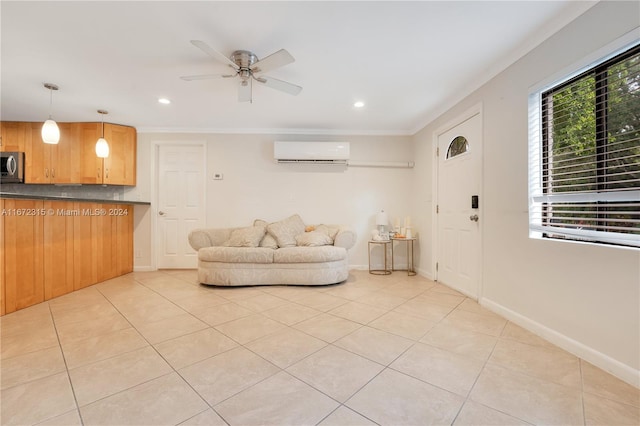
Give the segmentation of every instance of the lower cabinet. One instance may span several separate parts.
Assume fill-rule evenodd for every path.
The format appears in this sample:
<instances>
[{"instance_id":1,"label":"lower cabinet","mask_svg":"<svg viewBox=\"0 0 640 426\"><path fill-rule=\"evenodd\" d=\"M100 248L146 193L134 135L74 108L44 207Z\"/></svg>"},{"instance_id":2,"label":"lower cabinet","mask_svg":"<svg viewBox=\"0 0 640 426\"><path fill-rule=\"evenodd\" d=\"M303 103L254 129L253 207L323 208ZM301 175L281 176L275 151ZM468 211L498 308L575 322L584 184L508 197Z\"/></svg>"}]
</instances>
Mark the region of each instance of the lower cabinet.
<instances>
[{"instance_id":1,"label":"lower cabinet","mask_svg":"<svg viewBox=\"0 0 640 426\"><path fill-rule=\"evenodd\" d=\"M79 202L3 199L0 201L2 245L0 243L0 310L3 315L129 272L133 271L133 209L132 205Z\"/></svg>"},{"instance_id":2,"label":"lower cabinet","mask_svg":"<svg viewBox=\"0 0 640 426\"><path fill-rule=\"evenodd\" d=\"M2 214L3 226L4 266L3 271L5 288L4 292L5 312L9 313L44 301L44 229L44 217L40 213L43 205L43 201L5 199Z\"/></svg>"}]
</instances>

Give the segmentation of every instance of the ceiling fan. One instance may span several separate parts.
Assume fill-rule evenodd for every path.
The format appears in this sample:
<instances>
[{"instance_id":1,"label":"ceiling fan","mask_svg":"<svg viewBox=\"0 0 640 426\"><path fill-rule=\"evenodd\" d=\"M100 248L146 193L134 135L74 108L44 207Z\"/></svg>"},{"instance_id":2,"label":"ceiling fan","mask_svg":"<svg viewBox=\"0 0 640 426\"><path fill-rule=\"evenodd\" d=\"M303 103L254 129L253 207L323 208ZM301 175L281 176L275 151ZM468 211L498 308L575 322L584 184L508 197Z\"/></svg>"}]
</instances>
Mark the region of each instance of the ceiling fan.
<instances>
[{"instance_id":1,"label":"ceiling fan","mask_svg":"<svg viewBox=\"0 0 640 426\"><path fill-rule=\"evenodd\" d=\"M238 100L241 102L252 102L252 83L255 81L268 87L288 93L292 95L296 95L300 93L302 87L264 75L267 72L296 61L284 48L260 60L254 53L246 50L237 50L233 52L229 58L212 48L202 41L198 40L191 40L192 44L214 59L232 68L235 72L228 74L218 74L185 76L179 77L183 80L188 81L222 78L227 78L240 77L240 85L238 91Z\"/></svg>"}]
</instances>

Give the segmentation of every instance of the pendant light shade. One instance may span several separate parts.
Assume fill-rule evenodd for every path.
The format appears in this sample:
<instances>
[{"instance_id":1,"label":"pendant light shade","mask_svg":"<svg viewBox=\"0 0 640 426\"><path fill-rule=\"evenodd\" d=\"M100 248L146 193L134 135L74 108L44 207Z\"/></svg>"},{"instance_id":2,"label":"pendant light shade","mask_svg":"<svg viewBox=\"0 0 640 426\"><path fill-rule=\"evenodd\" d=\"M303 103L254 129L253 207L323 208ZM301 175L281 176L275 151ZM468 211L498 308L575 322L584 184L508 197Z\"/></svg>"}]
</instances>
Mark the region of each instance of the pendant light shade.
<instances>
[{"instance_id":1,"label":"pendant light shade","mask_svg":"<svg viewBox=\"0 0 640 426\"><path fill-rule=\"evenodd\" d=\"M56 122L52 119L51 115L52 105L52 94L54 90L57 91L59 86L49 83L44 83L44 87L50 90L50 111L49 118L44 123L41 130L41 134L43 142L49 144L58 144L60 139L60 131L58 127Z\"/></svg>"},{"instance_id":2,"label":"pendant light shade","mask_svg":"<svg viewBox=\"0 0 640 426\"><path fill-rule=\"evenodd\" d=\"M51 119L47 119L44 123L41 130L41 134L43 142L49 144L58 144L60 139L60 131L55 121Z\"/></svg>"},{"instance_id":3,"label":"pendant light shade","mask_svg":"<svg viewBox=\"0 0 640 426\"><path fill-rule=\"evenodd\" d=\"M95 145L95 149L97 157L102 158L107 158L109 155L109 145L104 136L104 115L108 114L108 111L102 110L98 110L97 112L102 115L102 136L98 140Z\"/></svg>"},{"instance_id":4,"label":"pendant light shade","mask_svg":"<svg viewBox=\"0 0 640 426\"><path fill-rule=\"evenodd\" d=\"M99 138L96 144L95 148L97 157L103 158L107 158L109 155L109 146L107 141L103 138Z\"/></svg>"}]
</instances>

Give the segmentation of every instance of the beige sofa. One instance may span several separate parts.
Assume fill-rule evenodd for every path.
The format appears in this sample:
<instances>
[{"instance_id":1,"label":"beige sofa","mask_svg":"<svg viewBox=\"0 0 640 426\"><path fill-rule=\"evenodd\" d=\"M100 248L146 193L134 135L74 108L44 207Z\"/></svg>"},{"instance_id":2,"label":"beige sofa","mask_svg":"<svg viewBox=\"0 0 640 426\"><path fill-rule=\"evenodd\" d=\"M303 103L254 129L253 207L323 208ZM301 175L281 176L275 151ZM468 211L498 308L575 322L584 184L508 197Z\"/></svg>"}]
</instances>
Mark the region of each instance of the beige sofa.
<instances>
[{"instance_id":1,"label":"beige sofa","mask_svg":"<svg viewBox=\"0 0 640 426\"><path fill-rule=\"evenodd\" d=\"M263 285L322 285L338 283L348 279L348 265L347 250L354 246L356 239L356 233L347 227L339 225L327 225L307 226L297 214L281 221L269 224L261 220L256 220L252 226L237 228L196 229L189 234L189 244L198 252L198 281L204 284L226 286Z\"/></svg>"}]
</instances>

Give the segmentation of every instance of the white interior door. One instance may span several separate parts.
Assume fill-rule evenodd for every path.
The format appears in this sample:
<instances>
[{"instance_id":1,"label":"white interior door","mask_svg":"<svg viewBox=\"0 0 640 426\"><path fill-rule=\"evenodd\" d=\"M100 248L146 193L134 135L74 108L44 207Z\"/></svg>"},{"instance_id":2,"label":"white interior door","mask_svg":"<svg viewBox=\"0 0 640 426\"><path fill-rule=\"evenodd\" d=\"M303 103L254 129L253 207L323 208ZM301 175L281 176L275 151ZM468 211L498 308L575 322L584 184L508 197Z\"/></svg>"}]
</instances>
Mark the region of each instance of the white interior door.
<instances>
[{"instance_id":1,"label":"white interior door","mask_svg":"<svg viewBox=\"0 0 640 426\"><path fill-rule=\"evenodd\" d=\"M477 299L479 295L481 249L480 232L480 209L472 207L472 196L478 196L478 208L483 199L480 197L482 138L481 117L478 113L438 136L438 211L437 215L438 231L437 280L469 296Z\"/></svg>"},{"instance_id":2,"label":"white interior door","mask_svg":"<svg viewBox=\"0 0 640 426\"><path fill-rule=\"evenodd\" d=\"M158 145L158 173L157 196L158 201L156 234L157 248L157 267L161 269L165 268L197 268L197 254L188 243L188 234L193 229L205 226L205 188L206 178L204 145Z\"/></svg>"}]
</instances>

